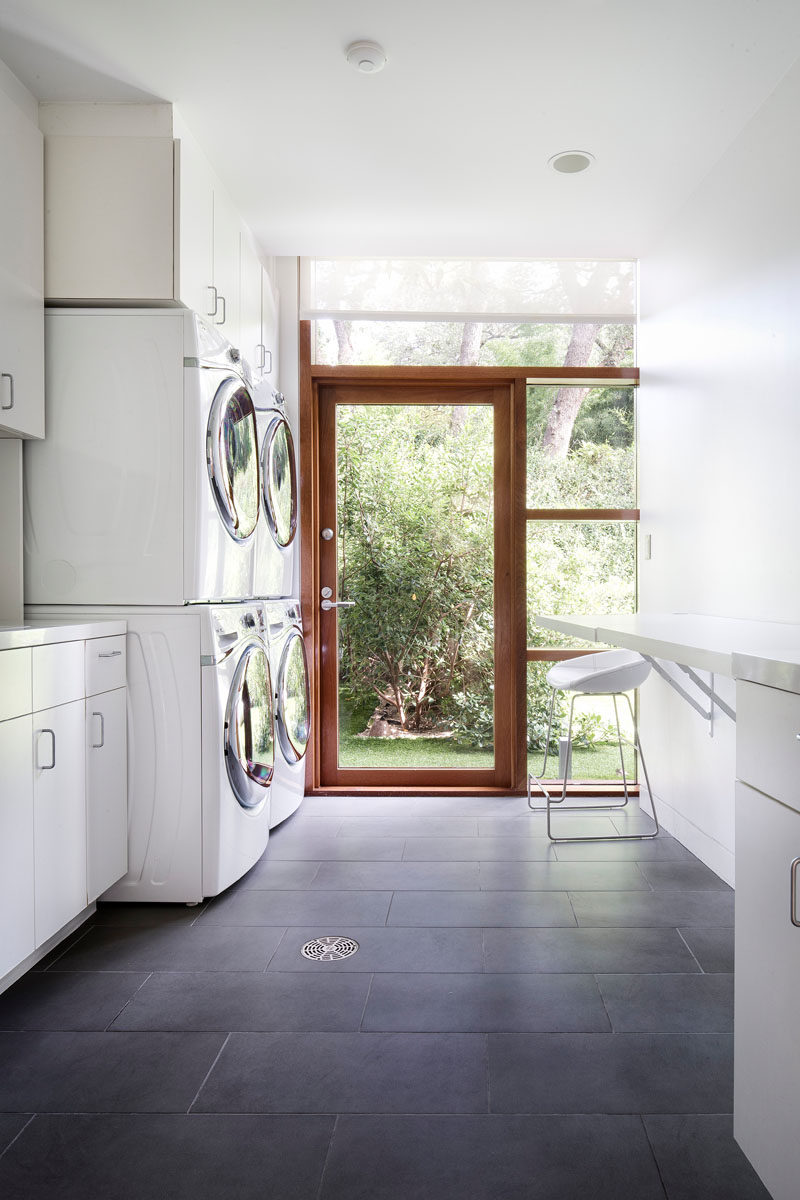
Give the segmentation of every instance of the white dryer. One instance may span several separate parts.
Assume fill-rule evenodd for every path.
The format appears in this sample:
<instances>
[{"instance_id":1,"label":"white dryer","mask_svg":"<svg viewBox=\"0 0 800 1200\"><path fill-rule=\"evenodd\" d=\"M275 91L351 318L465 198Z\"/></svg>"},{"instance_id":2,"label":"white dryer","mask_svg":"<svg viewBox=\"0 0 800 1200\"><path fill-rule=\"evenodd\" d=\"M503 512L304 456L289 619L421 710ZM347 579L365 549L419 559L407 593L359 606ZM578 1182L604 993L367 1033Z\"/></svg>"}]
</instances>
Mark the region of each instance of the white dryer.
<instances>
[{"instance_id":1,"label":"white dryer","mask_svg":"<svg viewBox=\"0 0 800 1200\"><path fill-rule=\"evenodd\" d=\"M274 828L299 808L305 789L305 757L310 735L310 698L308 668L299 602L295 600L265 602L264 611L273 671L276 730L275 770L272 786L270 828Z\"/></svg>"},{"instance_id":2,"label":"white dryer","mask_svg":"<svg viewBox=\"0 0 800 1200\"><path fill-rule=\"evenodd\" d=\"M25 444L25 597L27 603L98 605L172 604L243 599L253 596L253 560L261 491L255 413L249 380L238 352L194 314L184 310L68 309L46 313L47 439Z\"/></svg>"},{"instance_id":3,"label":"white dryer","mask_svg":"<svg viewBox=\"0 0 800 1200\"><path fill-rule=\"evenodd\" d=\"M292 591L298 511L297 474L293 437L286 413L282 394L274 390L268 381L263 381L254 391L259 447L261 490L261 508L256 536L253 595L266 598L291 596Z\"/></svg>"},{"instance_id":4,"label":"white dryer","mask_svg":"<svg viewBox=\"0 0 800 1200\"><path fill-rule=\"evenodd\" d=\"M105 900L192 903L217 894L240 878L263 854L269 838L271 789L275 759L275 731L273 689L263 610L257 605L232 604L223 606L199 605L168 609L151 608L46 610L48 615L124 614L127 624L128 722L128 874L101 897ZM45 615L44 607L27 610L34 616Z\"/></svg>"}]
</instances>

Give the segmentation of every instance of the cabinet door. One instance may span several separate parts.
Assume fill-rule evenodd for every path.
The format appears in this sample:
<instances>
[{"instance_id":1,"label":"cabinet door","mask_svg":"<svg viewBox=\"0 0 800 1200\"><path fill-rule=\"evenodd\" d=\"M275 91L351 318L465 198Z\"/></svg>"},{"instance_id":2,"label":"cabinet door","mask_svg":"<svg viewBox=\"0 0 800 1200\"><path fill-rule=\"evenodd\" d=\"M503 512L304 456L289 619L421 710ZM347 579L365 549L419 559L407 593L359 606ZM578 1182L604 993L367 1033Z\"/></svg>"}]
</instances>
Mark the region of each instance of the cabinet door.
<instances>
[{"instance_id":1,"label":"cabinet door","mask_svg":"<svg viewBox=\"0 0 800 1200\"><path fill-rule=\"evenodd\" d=\"M255 379L261 377L263 358L261 336L261 265L249 242L249 239L243 231L240 236L240 347L242 354L252 368Z\"/></svg>"},{"instance_id":2,"label":"cabinet door","mask_svg":"<svg viewBox=\"0 0 800 1200\"><path fill-rule=\"evenodd\" d=\"M218 294L218 313L210 320L234 346L239 346L239 245L240 229L238 217L228 196L219 186L214 189L214 239L213 282Z\"/></svg>"},{"instance_id":3,"label":"cabinet door","mask_svg":"<svg viewBox=\"0 0 800 1200\"><path fill-rule=\"evenodd\" d=\"M175 145L175 163L179 218L177 255L178 263L178 296L187 307L210 320L214 317L216 308L213 287L213 222L214 200L213 177L203 154L189 136L183 136Z\"/></svg>"},{"instance_id":4,"label":"cabinet door","mask_svg":"<svg viewBox=\"0 0 800 1200\"><path fill-rule=\"evenodd\" d=\"M33 724L34 773L34 837L35 927L36 947L40 946L87 905L86 870L85 714L85 700L80 700L36 713Z\"/></svg>"},{"instance_id":5,"label":"cabinet door","mask_svg":"<svg viewBox=\"0 0 800 1200\"><path fill-rule=\"evenodd\" d=\"M34 916L34 853L33 820L32 716L24 716L0 723L0 978L33 952L35 945Z\"/></svg>"},{"instance_id":6,"label":"cabinet door","mask_svg":"<svg viewBox=\"0 0 800 1200\"><path fill-rule=\"evenodd\" d=\"M127 830L126 687L89 697L86 701L87 811L87 880L88 902L93 901L127 872Z\"/></svg>"},{"instance_id":7,"label":"cabinet door","mask_svg":"<svg viewBox=\"0 0 800 1200\"><path fill-rule=\"evenodd\" d=\"M0 90L0 161L7 165L0 190L0 432L40 438L44 436L43 216L43 163L42 136L31 120Z\"/></svg>"},{"instance_id":8,"label":"cabinet door","mask_svg":"<svg viewBox=\"0 0 800 1200\"><path fill-rule=\"evenodd\" d=\"M279 378L279 297L268 272L262 269L261 339L265 349L265 365L262 373L276 389L280 389Z\"/></svg>"},{"instance_id":9,"label":"cabinet door","mask_svg":"<svg viewBox=\"0 0 800 1200\"><path fill-rule=\"evenodd\" d=\"M791 885L792 862L800 856L800 814L741 783L737 783L736 806L736 943L734 1135L775 1200L795 1200L800 1169L800 1122L797 1099L800 1088L800 1040L797 1033L797 1014L800 995L800 929L792 923L792 910L800 921L800 879L793 897Z\"/></svg>"}]
</instances>

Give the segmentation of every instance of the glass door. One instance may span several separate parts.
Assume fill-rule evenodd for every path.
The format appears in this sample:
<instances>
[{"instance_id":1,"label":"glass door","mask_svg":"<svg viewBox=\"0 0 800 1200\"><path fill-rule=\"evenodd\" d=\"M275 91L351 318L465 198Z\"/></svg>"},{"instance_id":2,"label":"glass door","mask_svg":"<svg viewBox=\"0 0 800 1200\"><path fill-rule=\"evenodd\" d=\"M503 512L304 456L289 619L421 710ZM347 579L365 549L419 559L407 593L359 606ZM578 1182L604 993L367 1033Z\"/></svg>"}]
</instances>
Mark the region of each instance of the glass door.
<instances>
[{"instance_id":1,"label":"glass door","mask_svg":"<svg viewBox=\"0 0 800 1200\"><path fill-rule=\"evenodd\" d=\"M321 658L321 785L452 787L509 786L511 775L506 689L512 675L507 663L510 604L507 563L511 542L509 471L497 471L509 452L511 389L498 387L373 386L327 386L320 389L319 623Z\"/></svg>"}]
</instances>

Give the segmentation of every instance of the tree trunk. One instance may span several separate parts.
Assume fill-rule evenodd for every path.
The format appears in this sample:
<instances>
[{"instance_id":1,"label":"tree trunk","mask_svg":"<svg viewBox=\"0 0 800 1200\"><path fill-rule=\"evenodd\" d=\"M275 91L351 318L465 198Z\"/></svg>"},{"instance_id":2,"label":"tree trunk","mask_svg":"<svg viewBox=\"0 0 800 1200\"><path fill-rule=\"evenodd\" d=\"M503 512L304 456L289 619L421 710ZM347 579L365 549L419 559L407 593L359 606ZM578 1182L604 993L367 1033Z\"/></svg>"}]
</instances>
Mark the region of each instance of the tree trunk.
<instances>
[{"instance_id":1,"label":"tree trunk","mask_svg":"<svg viewBox=\"0 0 800 1200\"><path fill-rule=\"evenodd\" d=\"M559 387L548 420L542 443L544 451L552 458L565 458L568 452L573 429L585 394L585 387ZM565 357L564 367L587 366L596 337L601 326L597 324L575 323Z\"/></svg>"},{"instance_id":2,"label":"tree trunk","mask_svg":"<svg viewBox=\"0 0 800 1200\"><path fill-rule=\"evenodd\" d=\"M338 344L338 365L352 365L354 362L354 352L350 335L349 322L333 320L335 330Z\"/></svg>"},{"instance_id":3,"label":"tree trunk","mask_svg":"<svg viewBox=\"0 0 800 1200\"><path fill-rule=\"evenodd\" d=\"M459 353L458 365L462 366L477 365L480 353L483 322L464 322L462 337ZM459 433L463 428L466 420L467 406L459 405L453 409L450 425L452 433Z\"/></svg>"}]
</instances>

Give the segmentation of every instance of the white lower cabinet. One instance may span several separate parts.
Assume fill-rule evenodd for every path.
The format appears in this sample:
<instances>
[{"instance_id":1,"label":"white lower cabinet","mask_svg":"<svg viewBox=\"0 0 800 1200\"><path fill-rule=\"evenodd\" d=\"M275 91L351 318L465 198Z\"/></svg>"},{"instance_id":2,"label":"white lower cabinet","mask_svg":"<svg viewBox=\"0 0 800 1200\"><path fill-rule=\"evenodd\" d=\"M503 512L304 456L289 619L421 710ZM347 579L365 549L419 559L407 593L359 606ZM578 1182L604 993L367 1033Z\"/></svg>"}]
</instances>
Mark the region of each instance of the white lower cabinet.
<instances>
[{"instance_id":1,"label":"white lower cabinet","mask_svg":"<svg viewBox=\"0 0 800 1200\"><path fill-rule=\"evenodd\" d=\"M36 713L34 719L34 776L33 799L34 827L35 930L36 946L40 946L56 933L87 905L86 870L86 786L84 745L85 702L81 700Z\"/></svg>"},{"instance_id":2,"label":"white lower cabinet","mask_svg":"<svg viewBox=\"0 0 800 1200\"><path fill-rule=\"evenodd\" d=\"M127 718L126 687L89 697L86 702L86 761L87 765L86 816L87 900L91 903L127 872L127 843L126 722Z\"/></svg>"},{"instance_id":3,"label":"white lower cabinet","mask_svg":"<svg viewBox=\"0 0 800 1200\"><path fill-rule=\"evenodd\" d=\"M32 717L27 715L0 722L0 979L35 950L34 912L34 878Z\"/></svg>"},{"instance_id":4,"label":"white lower cabinet","mask_svg":"<svg viewBox=\"0 0 800 1200\"><path fill-rule=\"evenodd\" d=\"M125 634L122 622L91 622L82 636L76 636L75 625L46 630L51 639L40 645L42 631L24 628L0 636L10 646L0 649L0 992L37 960L101 893L127 872L127 770ZM36 644L24 645L26 635Z\"/></svg>"},{"instance_id":5,"label":"white lower cabinet","mask_svg":"<svg viewBox=\"0 0 800 1200\"><path fill-rule=\"evenodd\" d=\"M736 801L736 942L734 1135L775 1200L796 1200L800 1175L800 1038L797 1030L800 989L800 928L792 922L800 920L800 882L795 878L800 861L800 813L738 781Z\"/></svg>"}]
</instances>

